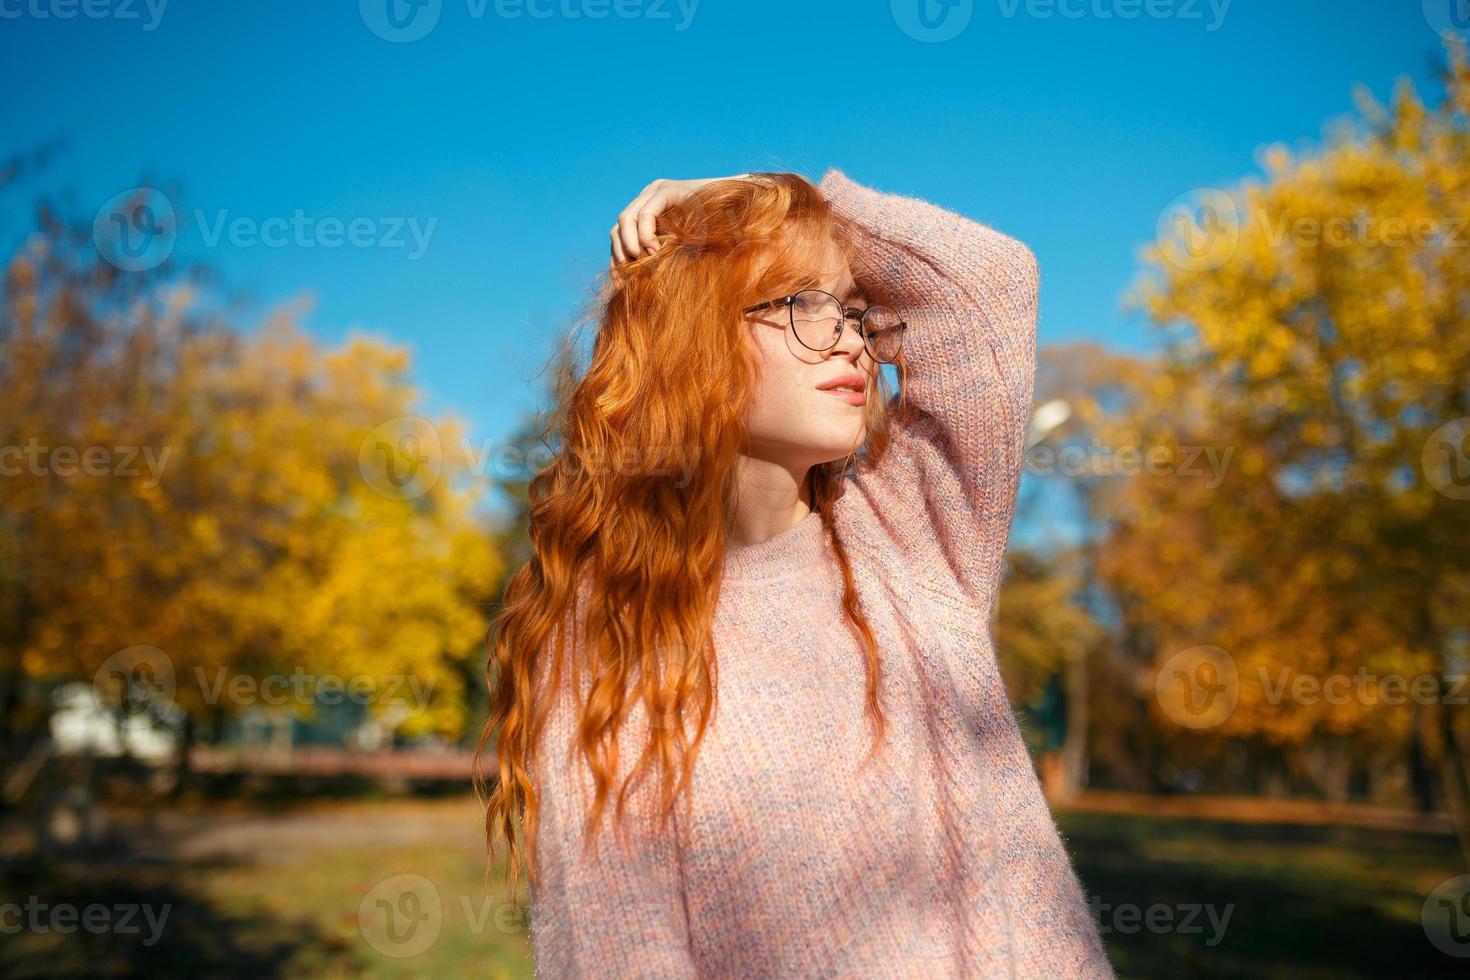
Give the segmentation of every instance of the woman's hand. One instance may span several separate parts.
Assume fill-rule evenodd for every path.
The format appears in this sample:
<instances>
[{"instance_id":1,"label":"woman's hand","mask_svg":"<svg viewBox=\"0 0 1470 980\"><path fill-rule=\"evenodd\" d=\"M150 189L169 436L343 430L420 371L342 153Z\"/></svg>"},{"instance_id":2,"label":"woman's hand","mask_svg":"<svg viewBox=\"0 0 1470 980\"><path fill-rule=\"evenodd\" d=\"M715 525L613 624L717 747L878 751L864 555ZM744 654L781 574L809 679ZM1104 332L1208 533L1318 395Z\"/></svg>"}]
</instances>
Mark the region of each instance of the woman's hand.
<instances>
[{"instance_id":1,"label":"woman's hand","mask_svg":"<svg viewBox=\"0 0 1470 980\"><path fill-rule=\"evenodd\" d=\"M655 236L657 216L670 206L678 204L699 188L718 180L743 178L750 174L740 174L733 177L685 179L657 179L649 184L624 208L610 232L611 244L611 256L610 267L615 270L619 264L658 250L659 244Z\"/></svg>"}]
</instances>

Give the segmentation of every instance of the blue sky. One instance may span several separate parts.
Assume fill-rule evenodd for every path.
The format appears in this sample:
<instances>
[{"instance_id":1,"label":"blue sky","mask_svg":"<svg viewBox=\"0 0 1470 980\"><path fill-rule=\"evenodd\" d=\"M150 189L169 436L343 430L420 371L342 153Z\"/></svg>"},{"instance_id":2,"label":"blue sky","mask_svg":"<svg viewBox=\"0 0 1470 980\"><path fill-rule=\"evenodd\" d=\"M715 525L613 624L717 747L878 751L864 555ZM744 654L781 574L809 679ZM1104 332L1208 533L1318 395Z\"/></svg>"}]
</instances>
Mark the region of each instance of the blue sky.
<instances>
[{"instance_id":1,"label":"blue sky","mask_svg":"<svg viewBox=\"0 0 1470 980\"><path fill-rule=\"evenodd\" d=\"M181 232L176 250L208 260L263 305L306 294L315 300L305 326L328 342L362 329L410 346L429 412L452 411L470 421L479 441L503 439L535 404L547 348L607 261L607 230L619 209L650 180L789 168L816 178L831 165L876 188L920 195L1025 240L1038 255L1042 271L1041 342L1088 338L1136 350L1152 345L1150 330L1118 308L1162 208L1184 191L1257 174L1258 148L1278 141L1302 149L1321 138L1326 121L1352 111L1351 90L1360 81L1382 101L1402 74L1433 100L1437 10L1444 0L972 0L947 11L931 0L925 29L915 0L615 0L402 0L393 0L403 29L391 27L386 0L0 0L0 60L9 97L0 102L0 151L7 155L59 136L69 141L44 183L71 191L84 213L145 180L179 180L178 209L207 223ZM219 221L290 222L296 214L318 230L323 219L358 220L358 245L322 248L325 233L276 247L209 233Z\"/></svg>"}]
</instances>

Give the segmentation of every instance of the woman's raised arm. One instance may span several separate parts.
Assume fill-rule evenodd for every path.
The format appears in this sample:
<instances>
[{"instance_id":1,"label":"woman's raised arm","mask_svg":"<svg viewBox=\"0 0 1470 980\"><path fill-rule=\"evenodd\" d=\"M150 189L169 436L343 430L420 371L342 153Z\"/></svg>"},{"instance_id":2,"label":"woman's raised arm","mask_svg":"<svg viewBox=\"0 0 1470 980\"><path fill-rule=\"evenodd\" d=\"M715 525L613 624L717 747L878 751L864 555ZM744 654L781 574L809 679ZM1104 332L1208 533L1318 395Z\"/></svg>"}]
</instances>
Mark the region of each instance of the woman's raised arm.
<instances>
[{"instance_id":1,"label":"woman's raised arm","mask_svg":"<svg viewBox=\"0 0 1470 980\"><path fill-rule=\"evenodd\" d=\"M1039 270L1034 255L1024 244L989 227L919 199L871 190L832 168L818 185L837 213L857 226L859 237L852 272L870 302L893 306L909 325L904 340L908 414L893 420L889 450L876 465L864 462L836 506L858 531L855 546L886 539L914 575L932 574L936 556L965 596L988 614L993 606L1017 492L1034 381Z\"/></svg>"}]
</instances>

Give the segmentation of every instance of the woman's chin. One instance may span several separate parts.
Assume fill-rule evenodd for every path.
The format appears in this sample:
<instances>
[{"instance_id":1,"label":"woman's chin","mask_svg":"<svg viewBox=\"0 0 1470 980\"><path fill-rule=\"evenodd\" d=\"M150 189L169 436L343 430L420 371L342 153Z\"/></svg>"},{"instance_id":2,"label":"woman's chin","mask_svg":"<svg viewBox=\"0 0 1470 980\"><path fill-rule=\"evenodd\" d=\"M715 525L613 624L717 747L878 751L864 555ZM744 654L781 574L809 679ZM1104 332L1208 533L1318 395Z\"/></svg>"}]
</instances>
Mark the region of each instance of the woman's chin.
<instances>
[{"instance_id":1,"label":"woman's chin","mask_svg":"<svg viewBox=\"0 0 1470 980\"><path fill-rule=\"evenodd\" d=\"M820 455L819 464L841 461L854 454L861 448L860 433L844 440L832 442L823 446Z\"/></svg>"}]
</instances>

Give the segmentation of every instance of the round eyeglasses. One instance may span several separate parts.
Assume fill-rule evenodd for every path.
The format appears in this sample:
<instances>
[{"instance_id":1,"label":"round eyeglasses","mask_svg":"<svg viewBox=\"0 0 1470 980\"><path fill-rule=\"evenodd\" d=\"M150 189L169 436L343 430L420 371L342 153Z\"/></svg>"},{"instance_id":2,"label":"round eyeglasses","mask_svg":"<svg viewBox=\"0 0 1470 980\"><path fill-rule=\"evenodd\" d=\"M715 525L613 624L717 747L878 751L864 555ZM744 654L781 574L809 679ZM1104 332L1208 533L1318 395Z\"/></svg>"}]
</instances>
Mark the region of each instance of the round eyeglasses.
<instances>
[{"instance_id":1,"label":"round eyeglasses","mask_svg":"<svg viewBox=\"0 0 1470 980\"><path fill-rule=\"evenodd\" d=\"M865 309L845 308L836 296L820 289L805 289L796 293L774 299L745 308L742 312L748 314L783 305L788 309L791 328L798 341L812 351L823 352L835 346L849 316L859 320L859 332L869 353L877 362L890 363L896 360L902 348L902 341L907 325L889 306L871 305Z\"/></svg>"}]
</instances>

